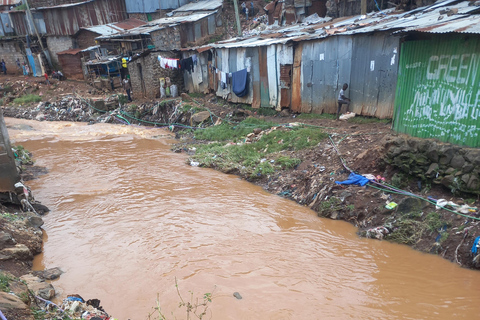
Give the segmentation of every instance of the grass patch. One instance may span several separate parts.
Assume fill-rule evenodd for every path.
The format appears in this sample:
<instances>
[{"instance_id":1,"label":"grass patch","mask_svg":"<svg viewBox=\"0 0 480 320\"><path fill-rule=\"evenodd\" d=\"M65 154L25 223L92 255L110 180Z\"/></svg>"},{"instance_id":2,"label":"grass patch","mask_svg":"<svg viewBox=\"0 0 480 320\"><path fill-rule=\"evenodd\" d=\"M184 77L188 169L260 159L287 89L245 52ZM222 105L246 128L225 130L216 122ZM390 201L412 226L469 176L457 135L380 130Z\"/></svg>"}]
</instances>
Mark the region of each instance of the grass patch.
<instances>
[{"instance_id":1,"label":"grass patch","mask_svg":"<svg viewBox=\"0 0 480 320\"><path fill-rule=\"evenodd\" d=\"M256 115L270 116L274 116L278 113L277 112L275 109L271 108L267 108L263 107L259 108L253 108L249 105L242 105L242 107L241 108L252 112L258 114Z\"/></svg>"},{"instance_id":2,"label":"grass patch","mask_svg":"<svg viewBox=\"0 0 480 320\"><path fill-rule=\"evenodd\" d=\"M13 102L17 104L26 104L34 102L39 102L43 99L40 96L32 94L29 94L22 96L15 99L14 100Z\"/></svg>"},{"instance_id":3,"label":"grass patch","mask_svg":"<svg viewBox=\"0 0 480 320\"><path fill-rule=\"evenodd\" d=\"M195 132L195 138L200 139L207 140L216 142L210 144L198 146L196 153L192 158L193 161L199 162L201 166L216 168L224 172L231 172L235 170L252 178L262 177L272 173L278 169L286 169L293 168L301 162L300 159L291 158L285 156L273 157L274 162L267 160L268 155L287 150L299 150L315 146L321 141L326 138L326 134L320 130L311 128L289 128L281 127L268 133L263 135L258 141L248 144L226 144L225 141L243 141L246 135L252 132L254 128L260 128L264 129L271 128L274 124L253 118L249 118L236 126L225 124L208 128L204 130Z\"/></svg>"},{"instance_id":4,"label":"grass patch","mask_svg":"<svg viewBox=\"0 0 480 320\"><path fill-rule=\"evenodd\" d=\"M321 217L329 215L329 213L336 211L342 210L341 201L339 198L331 196L328 200L326 200L321 202L318 208L318 216L322 216Z\"/></svg>"},{"instance_id":5,"label":"grass patch","mask_svg":"<svg viewBox=\"0 0 480 320\"><path fill-rule=\"evenodd\" d=\"M349 121L347 122L361 124L382 123L390 123L391 121L391 119L380 119L373 117L356 116L347 120Z\"/></svg>"},{"instance_id":6,"label":"grass patch","mask_svg":"<svg viewBox=\"0 0 480 320\"><path fill-rule=\"evenodd\" d=\"M10 291L9 287L9 283L11 279L10 277L3 273L0 273L0 290L4 292L8 292Z\"/></svg>"},{"instance_id":7,"label":"grass patch","mask_svg":"<svg viewBox=\"0 0 480 320\"><path fill-rule=\"evenodd\" d=\"M334 114L330 114L324 113L320 114L308 113L302 113L297 116L297 119L327 119L334 120L336 119L336 115Z\"/></svg>"},{"instance_id":8,"label":"grass patch","mask_svg":"<svg viewBox=\"0 0 480 320\"><path fill-rule=\"evenodd\" d=\"M189 96L193 98L203 98L205 95L202 93L197 93L193 92L195 93L188 93Z\"/></svg>"},{"instance_id":9,"label":"grass patch","mask_svg":"<svg viewBox=\"0 0 480 320\"><path fill-rule=\"evenodd\" d=\"M20 161L22 165L26 165L30 164L30 165L34 163L32 159L32 154L21 145L16 145L18 146L13 146L12 149L13 149L15 158L19 160Z\"/></svg>"},{"instance_id":10,"label":"grass patch","mask_svg":"<svg viewBox=\"0 0 480 320\"><path fill-rule=\"evenodd\" d=\"M217 141L226 141L228 140L236 142L239 138L245 138L245 136L253 131L253 129L258 128L265 129L270 128L276 125L275 123L257 119L253 118L248 118L239 124L234 126L230 124L226 123L217 126L209 127L204 130L198 131L195 132L195 138L200 140Z\"/></svg>"}]
</instances>

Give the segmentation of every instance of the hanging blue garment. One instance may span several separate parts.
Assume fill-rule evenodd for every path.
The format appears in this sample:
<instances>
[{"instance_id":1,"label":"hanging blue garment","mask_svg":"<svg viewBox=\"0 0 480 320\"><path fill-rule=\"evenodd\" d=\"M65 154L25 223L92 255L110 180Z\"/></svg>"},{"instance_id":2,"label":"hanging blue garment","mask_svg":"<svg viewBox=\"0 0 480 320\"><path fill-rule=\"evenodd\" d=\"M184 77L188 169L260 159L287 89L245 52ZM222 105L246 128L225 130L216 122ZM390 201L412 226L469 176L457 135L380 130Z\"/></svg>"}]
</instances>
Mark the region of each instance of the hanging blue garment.
<instances>
[{"instance_id":1,"label":"hanging blue garment","mask_svg":"<svg viewBox=\"0 0 480 320\"><path fill-rule=\"evenodd\" d=\"M480 240L480 236L479 236L475 238L473 245L471 249L471 252L475 255L477 255L477 246Z\"/></svg>"},{"instance_id":2,"label":"hanging blue garment","mask_svg":"<svg viewBox=\"0 0 480 320\"><path fill-rule=\"evenodd\" d=\"M368 179L361 175L355 174L356 173L351 173L346 181L335 181L336 184L345 185L353 184L362 186L366 185L369 181Z\"/></svg>"},{"instance_id":3,"label":"hanging blue garment","mask_svg":"<svg viewBox=\"0 0 480 320\"><path fill-rule=\"evenodd\" d=\"M247 95L248 93L248 74L247 69L244 69L239 71L232 73L232 91L239 97L243 97Z\"/></svg>"}]
</instances>

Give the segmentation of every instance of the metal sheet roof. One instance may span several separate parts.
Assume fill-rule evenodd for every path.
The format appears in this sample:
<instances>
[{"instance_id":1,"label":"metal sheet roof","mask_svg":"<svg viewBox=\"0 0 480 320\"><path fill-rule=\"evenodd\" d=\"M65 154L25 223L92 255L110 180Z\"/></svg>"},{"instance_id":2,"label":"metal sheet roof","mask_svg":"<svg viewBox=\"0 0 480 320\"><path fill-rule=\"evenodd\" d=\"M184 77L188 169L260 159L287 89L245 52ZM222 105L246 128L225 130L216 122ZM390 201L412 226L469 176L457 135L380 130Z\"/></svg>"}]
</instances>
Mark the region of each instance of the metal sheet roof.
<instances>
[{"instance_id":1,"label":"metal sheet roof","mask_svg":"<svg viewBox=\"0 0 480 320\"><path fill-rule=\"evenodd\" d=\"M90 31L98 34L102 36L105 36L132 29L147 24L144 21L137 19L132 18L118 23L108 24L82 28L81 29Z\"/></svg>"},{"instance_id":2,"label":"metal sheet roof","mask_svg":"<svg viewBox=\"0 0 480 320\"><path fill-rule=\"evenodd\" d=\"M174 25L182 23L195 22L211 15L217 13L217 11L213 11L215 12L199 13L191 14L187 16L177 16L161 18L147 23L151 26L156 25Z\"/></svg>"},{"instance_id":3,"label":"metal sheet roof","mask_svg":"<svg viewBox=\"0 0 480 320\"><path fill-rule=\"evenodd\" d=\"M215 10L222 6L222 0L202 0L204 1L193 2L185 5L177 9L172 11L174 13L179 12L200 11L208 11Z\"/></svg>"},{"instance_id":4,"label":"metal sheet roof","mask_svg":"<svg viewBox=\"0 0 480 320\"><path fill-rule=\"evenodd\" d=\"M417 31L421 32L436 33L447 33L451 32L460 33L473 33L480 34L480 16L476 15L474 16L468 16L468 17L451 21L440 21L436 24L433 24L426 27L415 27L409 28L402 30L402 32Z\"/></svg>"}]
</instances>

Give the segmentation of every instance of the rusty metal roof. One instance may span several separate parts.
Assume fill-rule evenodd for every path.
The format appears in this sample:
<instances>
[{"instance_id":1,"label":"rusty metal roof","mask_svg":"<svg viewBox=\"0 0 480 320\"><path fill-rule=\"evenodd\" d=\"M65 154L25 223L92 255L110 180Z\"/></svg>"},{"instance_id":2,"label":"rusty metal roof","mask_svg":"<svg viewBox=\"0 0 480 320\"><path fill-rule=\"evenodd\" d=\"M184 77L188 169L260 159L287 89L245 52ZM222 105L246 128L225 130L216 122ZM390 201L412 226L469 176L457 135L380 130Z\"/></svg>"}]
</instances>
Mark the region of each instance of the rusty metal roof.
<instances>
[{"instance_id":1,"label":"rusty metal roof","mask_svg":"<svg viewBox=\"0 0 480 320\"><path fill-rule=\"evenodd\" d=\"M470 16L463 18L451 21L439 21L438 23L434 24L424 27L415 27L409 28L402 30L402 32L417 31L421 32L436 33L447 33L451 32L460 33L471 33L480 34L480 18L479 14L474 16Z\"/></svg>"},{"instance_id":2,"label":"rusty metal roof","mask_svg":"<svg viewBox=\"0 0 480 320\"><path fill-rule=\"evenodd\" d=\"M98 34L102 36L106 36L114 34L135 28L141 26L146 25L146 22L141 20L132 18L121 22L94 26L81 28L81 30L87 30Z\"/></svg>"}]
</instances>

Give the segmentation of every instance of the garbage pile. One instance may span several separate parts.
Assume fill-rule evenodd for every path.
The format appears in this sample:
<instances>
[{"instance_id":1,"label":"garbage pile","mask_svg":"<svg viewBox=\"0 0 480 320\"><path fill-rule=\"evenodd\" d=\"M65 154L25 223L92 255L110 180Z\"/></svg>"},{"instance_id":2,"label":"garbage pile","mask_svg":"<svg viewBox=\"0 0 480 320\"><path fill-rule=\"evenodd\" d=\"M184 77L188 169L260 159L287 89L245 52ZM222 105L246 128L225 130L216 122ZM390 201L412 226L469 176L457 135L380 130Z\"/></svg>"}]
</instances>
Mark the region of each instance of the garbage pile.
<instances>
[{"instance_id":1,"label":"garbage pile","mask_svg":"<svg viewBox=\"0 0 480 320\"><path fill-rule=\"evenodd\" d=\"M41 301L45 303L45 306L41 308L45 313L44 318L45 320L64 319L68 316L68 319L77 320L116 320L115 318L110 316L100 305L100 300L96 299L92 299L85 301L79 294L75 294L69 295L65 298L60 306L59 306L49 301L36 297Z\"/></svg>"}]
</instances>

